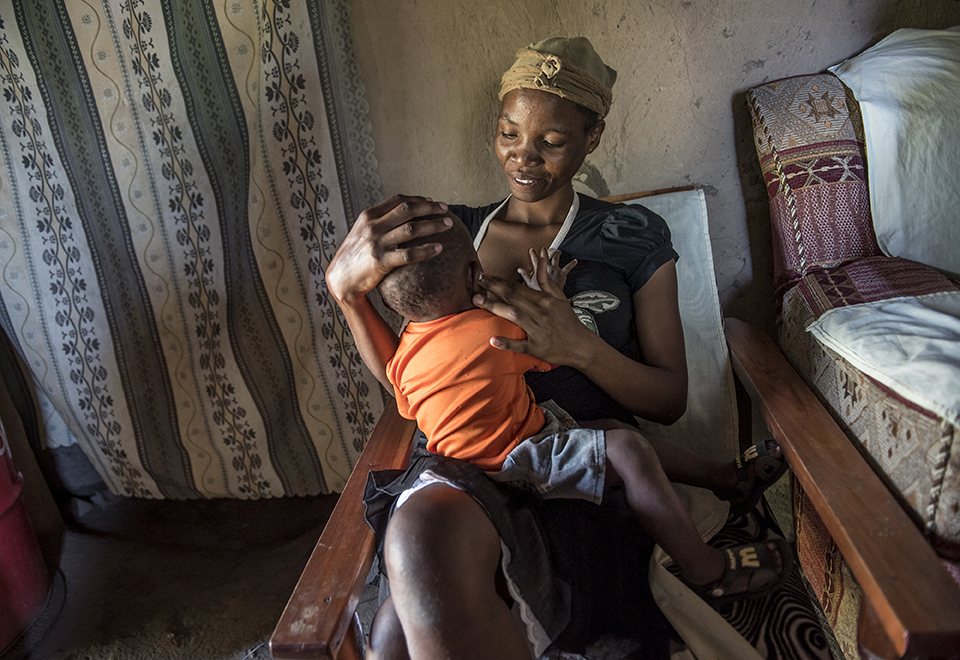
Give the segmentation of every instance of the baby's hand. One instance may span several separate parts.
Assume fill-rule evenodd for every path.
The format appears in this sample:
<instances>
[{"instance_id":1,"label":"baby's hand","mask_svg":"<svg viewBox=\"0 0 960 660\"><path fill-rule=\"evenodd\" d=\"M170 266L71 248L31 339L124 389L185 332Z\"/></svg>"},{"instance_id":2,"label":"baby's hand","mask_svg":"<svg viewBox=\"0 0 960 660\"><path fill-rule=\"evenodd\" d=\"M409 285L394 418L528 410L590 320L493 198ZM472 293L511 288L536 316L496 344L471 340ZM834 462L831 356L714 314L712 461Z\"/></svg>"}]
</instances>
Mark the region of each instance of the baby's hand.
<instances>
[{"instance_id":1,"label":"baby's hand","mask_svg":"<svg viewBox=\"0 0 960 660\"><path fill-rule=\"evenodd\" d=\"M563 291L567 276L577 263L575 258L562 268L559 265L561 253L558 249L550 257L546 248L541 248L539 252L531 248L529 252L531 263L531 268L529 272L521 268L517 270L527 286L538 291L546 291L559 297L563 297Z\"/></svg>"}]
</instances>

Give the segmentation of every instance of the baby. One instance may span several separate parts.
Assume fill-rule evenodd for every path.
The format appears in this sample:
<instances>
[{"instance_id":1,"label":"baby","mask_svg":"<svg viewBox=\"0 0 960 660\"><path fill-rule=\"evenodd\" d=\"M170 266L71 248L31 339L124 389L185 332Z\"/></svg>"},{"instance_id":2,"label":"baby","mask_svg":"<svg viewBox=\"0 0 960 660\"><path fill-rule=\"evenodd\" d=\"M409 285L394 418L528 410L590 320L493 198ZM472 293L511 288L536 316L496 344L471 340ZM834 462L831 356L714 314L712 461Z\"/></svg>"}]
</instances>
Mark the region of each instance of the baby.
<instances>
[{"instance_id":1,"label":"baby","mask_svg":"<svg viewBox=\"0 0 960 660\"><path fill-rule=\"evenodd\" d=\"M651 444L634 428L610 428L618 423L596 422L597 428L582 428L550 401L538 406L522 375L530 369L549 370L552 366L528 355L497 349L490 342L492 337L525 338L522 328L474 306L471 298L482 290L478 284L482 271L467 228L455 216L450 230L402 245L406 247L432 241L443 244L438 256L392 270L377 287L386 306L410 320L400 335L398 348L387 364L387 377L392 385L400 414L416 421L426 436L428 451L477 464L495 481L520 482L535 489L544 497L580 498L600 504L605 488L622 483L629 504L648 533L675 561L685 582L713 604L765 594L781 585L791 567L791 550L784 542L769 542L722 550L705 545L663 469ZM558 255L549 258L545 250L531 257L534 275L524 274L524 280L530 285L541 268L561 289L570 265L561 270Z\"/></svg>"}]
</instances>

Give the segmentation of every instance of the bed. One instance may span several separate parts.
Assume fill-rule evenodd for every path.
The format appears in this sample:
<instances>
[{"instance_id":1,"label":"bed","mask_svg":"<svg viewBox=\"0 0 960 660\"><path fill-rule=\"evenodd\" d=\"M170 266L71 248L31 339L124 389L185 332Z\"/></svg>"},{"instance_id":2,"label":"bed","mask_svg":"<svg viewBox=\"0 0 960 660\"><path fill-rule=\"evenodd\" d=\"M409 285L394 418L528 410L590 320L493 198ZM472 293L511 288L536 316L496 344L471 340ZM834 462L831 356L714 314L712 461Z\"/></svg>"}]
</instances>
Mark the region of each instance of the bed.
<instances>
[{"instance_id":1,"label":"bed","mask_svg":"<svg viewBox=\"0 0 960 660\"><path fill-rule=\"evenodd\" d=\"M748 91L756 149L770 201L779 346L907 517L928 546L910 559L913 564L927 563L945 589L955 593L960 576L960 429L960 288L956 279L960 269L960 177L960 29L945 30L899 30L866 51L825 71L767 82ZM821 503L799 478L794 488L793 517L801 565L846 657L855 659L865 643L882 657L901 657L911 649L921 657L960 655L960 644L953 636L914 650L915 636L889 627L878 634L876 622L890 613L880 611L871 585L856 568L859 549L844 542ZM878 544L909 530L897 530L881 521L873 523ZM935 608L957 612L954 595ZM930 588L894 575L903 588Z\"/></svg>"}]
</instances>

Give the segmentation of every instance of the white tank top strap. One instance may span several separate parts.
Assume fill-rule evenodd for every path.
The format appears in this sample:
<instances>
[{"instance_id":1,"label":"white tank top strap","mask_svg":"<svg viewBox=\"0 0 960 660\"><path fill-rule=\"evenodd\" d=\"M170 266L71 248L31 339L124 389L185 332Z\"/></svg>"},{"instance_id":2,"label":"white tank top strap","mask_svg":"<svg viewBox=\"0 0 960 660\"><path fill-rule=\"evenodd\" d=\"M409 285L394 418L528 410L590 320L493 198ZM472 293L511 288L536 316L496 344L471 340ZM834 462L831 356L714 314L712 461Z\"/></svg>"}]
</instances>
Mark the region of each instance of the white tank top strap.
<instances>
[{"instance_id":1,"label":"white tank top strap","mask_svg":"<svg viewBox=\"0 0 960 660\"><path fill-rule=\"evenodd\" d=\"M575 192L572 204L561 227L548 250L549 255L553 255L565 238L568 233L579 210L580 202L579 193ZM480 226L477 234L474 240L474 248L478 251L489 225L492 220L509 203L510 195L504 201L485 217Z\"/></svg>"}]
</instances>

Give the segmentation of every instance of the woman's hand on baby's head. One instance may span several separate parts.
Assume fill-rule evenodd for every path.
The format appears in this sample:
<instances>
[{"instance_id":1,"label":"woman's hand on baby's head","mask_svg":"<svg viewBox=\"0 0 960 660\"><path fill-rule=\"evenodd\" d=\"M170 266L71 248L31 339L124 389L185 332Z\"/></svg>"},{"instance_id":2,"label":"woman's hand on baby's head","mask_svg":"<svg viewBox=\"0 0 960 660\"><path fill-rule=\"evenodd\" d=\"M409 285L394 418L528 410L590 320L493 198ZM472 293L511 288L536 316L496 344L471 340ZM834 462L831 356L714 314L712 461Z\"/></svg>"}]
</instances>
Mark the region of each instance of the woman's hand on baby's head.
<instances>
[{"instance_id":1,"label":"woman's hand on baby's head","mask_svg":"<svg viewBox=\"0 0 960 660\"><path fill-rule=\"evenodd\" d=\"M429 236L449 229L453 223L446 215L447 205L424 197L397 195L362 212L341 244L325 273L328 289L340 302L364 296L377 286L386 273L403 264L430 258L441 252L439 243L428 243L412 248L401 248L400 245L417 237Z\"/></svg>"},{"instance_id":2,"label":"woman's hand on baby's head","mask_svg":"<svg viewBox=\"0 0 960 660\"><path fill-rule=\"evenodd\" d=\"M557 297L564 297L563 291L568 273L578 264L576 259L571 260L568 264L561 268L559 264L561 254L560 250L555 250L553 255L549 255L547 248L541 247L539 252L532 248L528 251L531 262L531 271L519 267L518 272L526 285L534 290L547 292Z\"/></svg>"}]
</instances>

